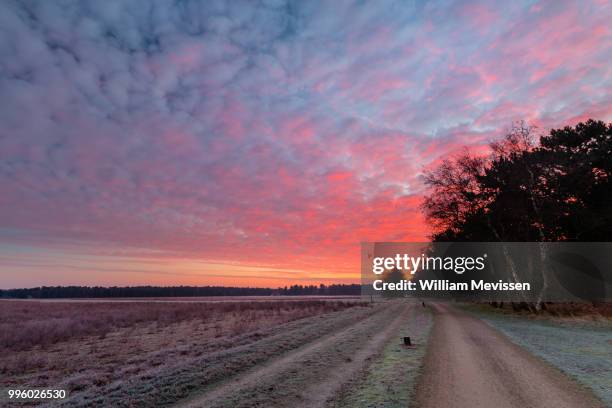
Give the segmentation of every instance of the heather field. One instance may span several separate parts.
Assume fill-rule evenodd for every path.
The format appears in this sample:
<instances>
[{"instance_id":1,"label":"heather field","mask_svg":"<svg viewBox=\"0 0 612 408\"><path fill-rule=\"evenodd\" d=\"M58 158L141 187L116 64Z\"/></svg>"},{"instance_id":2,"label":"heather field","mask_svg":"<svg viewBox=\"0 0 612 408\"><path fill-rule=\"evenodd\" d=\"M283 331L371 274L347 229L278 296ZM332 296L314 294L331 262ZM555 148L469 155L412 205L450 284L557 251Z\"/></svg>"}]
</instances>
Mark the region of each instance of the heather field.
<instances>
[{"instance_id":1,"label":"heather field","mask_svg":"<svg viewBox=\"0 0 612 408\"><path fill-rule=\"evenodd\" d=\"M36 387L65 388L70 398L49 405L78 407L91 406L287 406L288 402L304 406L325 405L351 406L352 390L360 393L381 376L377 367L383 367L383 376L394 376L392 367L407 361L406 377L395 384L398 395L407 396L416 377L431 319L430 313L410 301L390 301L371 304L352 299L316 299L272 300L268 299L237 302L80 302L0 301L0 388ZM395 351L406 331L423 342L419 352L402 348ZM372 401L380 401L381 395L371 395Z\"/></svg>"},{"instance_id":2,"label":"heather field","mask_svg":"<svg viewBox=\"0 0 612 408\"><path fill-rule=\"evenodd\" d=\"M336 301L321 302L316 300L274 301L251 301L247 302L227 300L221 303L213 302L149 302L145 301L125 302L97 302L79 301L75 303L58 301L1 301L0 306L0 346L4 352L22 351L37 346L45 347L59 342L87 336L96 336L102 340L107 334L128 329L133 330L143 327L161 329L186 322L202 324L216 337L268 326L309 316L342 309L351 306L348 302Z\"/></svg>"},{"instance_id":3,"label":"heather field","mask_svg":"<svg viewBox=\"0 0 612 408\"><path fill-rule=\"evenodd\" d=\"M188 365L195 360L211 353L246 345L283 331L287 324L304 324L308 317L339 314L348 309L368 310L361 303L344 301L295 300L285 301L264 301L205 303L105 302L78 302L0 301L0 387L55 387L66 388L72 397L70 405L85 404L86 399L80 400L80 395L99 396L110 387L114 390L122 390L121 383L144 382L146 378L160 380L165 370Z\"/></svg>"}]
</instances>

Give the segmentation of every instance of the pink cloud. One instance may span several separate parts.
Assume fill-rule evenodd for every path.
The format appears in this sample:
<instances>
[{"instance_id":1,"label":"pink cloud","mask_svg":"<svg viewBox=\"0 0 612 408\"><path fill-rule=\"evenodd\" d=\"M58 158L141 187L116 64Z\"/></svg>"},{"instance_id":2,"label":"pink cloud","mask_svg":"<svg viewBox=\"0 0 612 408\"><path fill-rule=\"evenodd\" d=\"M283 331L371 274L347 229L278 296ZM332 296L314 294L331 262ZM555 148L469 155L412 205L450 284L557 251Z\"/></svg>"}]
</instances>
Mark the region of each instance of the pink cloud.
<instances>
[{"instance_id":1,"label":"pink cloud","mask_svg":"<svg viewBox=\"0 0 612 408\"><path fill-rule=\"evenodd\" d=\"M527 120L544 131L592 117L612 121L610 71L610 9L606 3L508 2L493 7L485 3L416 4L412 7L332 2L315 6L299 1L291 13L249 2L230 12L203 1L187 14L178 11L173 3L162 3L154 14L125 4L101 14L80 6L65 10L53 5L24 12L19 4L0 4L6 41L15 46L0 48L7 73L0 86L0 96L6 103L0 113L0 228L0 249L23 244L45 251L73 253L116 259L140 258L171 269L166 259L306 270L321 279L358 280L360 240L425 240L430 230L418 208L426 191L420 174L467 147L475 154L487 154L487 143L517 120ZM105 34L73 24L84 19L109 28ZM209 282L231 282L232 278L216 277ZM32 13L38 18L25 22L22 16ZM188 275L176 276L177 281L189 282Z\"/></svg>"}]
</instances>

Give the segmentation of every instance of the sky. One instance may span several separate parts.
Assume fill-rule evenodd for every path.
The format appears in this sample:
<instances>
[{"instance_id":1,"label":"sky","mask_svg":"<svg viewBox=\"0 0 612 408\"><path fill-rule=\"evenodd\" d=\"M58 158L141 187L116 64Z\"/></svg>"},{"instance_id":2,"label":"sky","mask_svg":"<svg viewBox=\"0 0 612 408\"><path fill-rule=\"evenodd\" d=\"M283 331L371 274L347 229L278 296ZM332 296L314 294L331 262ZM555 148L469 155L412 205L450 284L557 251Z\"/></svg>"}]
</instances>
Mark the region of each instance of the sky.
<instances>
[{"instance_id":1,"label":"sky","mask_svg":"<svg viewBox=\"0 0 612 408\"><path fill-rule=\"evenodd\" d=\"M517 120L524 120L544 131L590 118L612 121L612 4L606 1L516 1L498 2L420 1L115 1L0 1L0 288L48 285L186 285L275 286L310 283L359 282L360 241L425 241L431 231L418 208L425 193L422 172L465 147L478 152Z\"/></svg>"}]
</instances>

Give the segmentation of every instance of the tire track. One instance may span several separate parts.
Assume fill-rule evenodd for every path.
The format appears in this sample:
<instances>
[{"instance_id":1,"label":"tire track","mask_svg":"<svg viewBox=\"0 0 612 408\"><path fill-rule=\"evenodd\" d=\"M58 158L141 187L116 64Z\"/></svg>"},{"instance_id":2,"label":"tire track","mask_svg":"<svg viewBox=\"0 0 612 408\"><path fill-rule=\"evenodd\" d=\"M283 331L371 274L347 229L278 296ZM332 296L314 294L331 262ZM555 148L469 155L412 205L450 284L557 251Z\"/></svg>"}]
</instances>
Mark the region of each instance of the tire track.
<instances>
[{"instance_id":1,"label":"tire track","mask_svg":"<svg viewBox=\"0 0 612 408\"><path fill-rule=\"evenodd\" d=\"M407 315L408 308L404 302L391 302L378 312L367 318L337 332L325 336L300 348L224 383L194 399L187 400L177 406L184 408L226 406L269 406L290 405L312 407L323 406L341 387L343 383L364 366L370 358L380 351L390 335L398 330L401 323ZM358 346L355 352L345 349L352 346ZM282 398L276 399L275 395L282 393ZM308 376L310 381L302 381Z\"/></svg>"}]
</instances>

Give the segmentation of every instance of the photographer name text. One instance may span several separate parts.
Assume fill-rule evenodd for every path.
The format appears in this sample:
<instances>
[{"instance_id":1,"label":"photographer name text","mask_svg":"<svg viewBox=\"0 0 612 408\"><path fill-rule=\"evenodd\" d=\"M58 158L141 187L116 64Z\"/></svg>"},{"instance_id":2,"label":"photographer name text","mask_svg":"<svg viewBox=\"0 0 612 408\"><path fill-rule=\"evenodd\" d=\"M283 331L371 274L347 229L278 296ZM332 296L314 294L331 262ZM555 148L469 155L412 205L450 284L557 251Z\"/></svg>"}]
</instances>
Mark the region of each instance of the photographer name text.
<instances>
[{"instance_id":1,"label":"photographer name text","mask_svg":"<svg viewBox=\"0 0 612 408\"><path fill-rule=\"evenodd\" d=\"M530 283L526 283L505 282L501 280L494 282L486 282L483 280L471 280L469 284L466 282L452 282L448 280L420 280L416 282L408 280L401 280L397 282L386 282L382 280L375 280L372 285L375 291L415 291L419 290L424 291L466 291L470 290L475 291L530 291L531 287Z\"/></svg>"}]
</instances>

